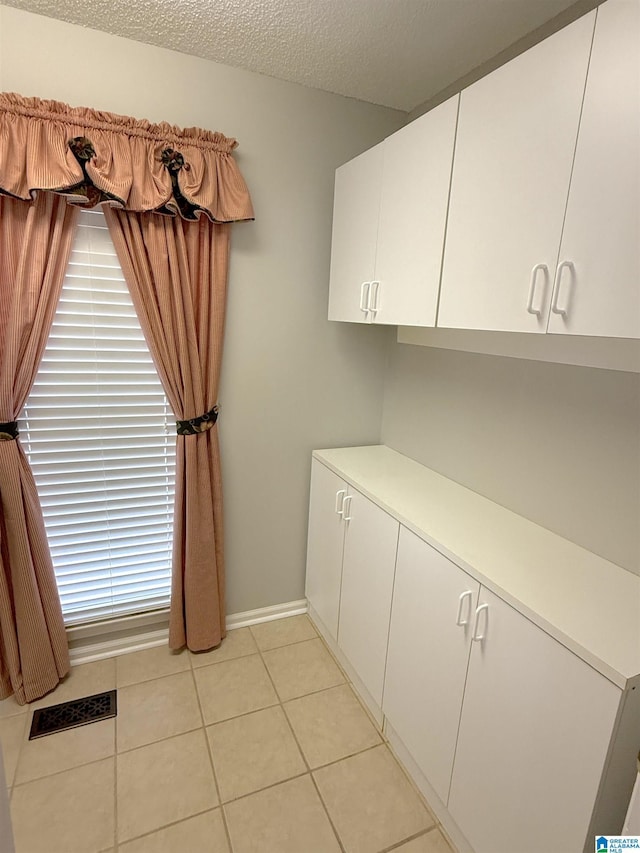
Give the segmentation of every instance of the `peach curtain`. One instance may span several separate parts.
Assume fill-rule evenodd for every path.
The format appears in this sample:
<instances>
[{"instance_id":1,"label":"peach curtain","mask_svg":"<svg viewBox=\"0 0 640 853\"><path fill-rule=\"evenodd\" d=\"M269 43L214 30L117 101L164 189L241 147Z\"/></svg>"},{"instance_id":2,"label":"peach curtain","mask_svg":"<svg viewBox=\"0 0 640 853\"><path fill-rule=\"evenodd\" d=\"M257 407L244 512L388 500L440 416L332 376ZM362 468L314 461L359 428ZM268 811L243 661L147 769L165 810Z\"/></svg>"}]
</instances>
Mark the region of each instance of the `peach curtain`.
<instances>
[{"instance_id":1,"label":"peach curtain","mask_svg":"<svg viewBox=\"0 0 640 853\"><path fill-rule=\"evenodd\" d=\"M54 688L69 669L68 648L62 614L39 501L31 470L19 440L15 438L15 424L31 389L46 343L60 294L71 247L76 211L61 198L50 193L39 193L34 201L26 202L0 196L0 698L13 694L20 705L33 700Z\"/></svg>"},{"instance_id":2,"label":"peach curtain","mask_svg":"<svg viewBox=\"0 0 640 853\"><path fill-rule=\"evenodd\" d=\"M198 222L106 209L106 217L140 322L173 412L181 424L178 430L172 590L169 645L176 650L186 644L193 652L218 646L225 634L222 502L216 407L223 338L229 248L230 224L215 224L203 216Z\"/></svg>"},{"instance_id":3,"label":"peach curtain","mask_svg":"<svg viewBox=\"0 0 640 853\"><path fill-rule=\"evenodd\" d=\"M216 132L151 122L52 101L0 92L0 197L5 197L1 224L10 238L11 217L3 212L30 207L25 203L35 198L35 208L53 204L50 193L56 193L55 218L71 225L72 215L64 202L103 206L143 330L176 418L185 422L178 431L174 563L169 646L200 650L216 646L224 636L224 586L220 471L215 409L221 357L229 247L229 222L254 218L250 196L232 154L238 143ZM67 225L49 235L46 254L42 250L45 234L33 235L39 261L33 269L20 268L26 288L37 283L40 265L47 286L53 288L52 268L63 278L67 233ZM0 442L0 452L18 466L12 476L23 492L31 539L42 543L40 558L46 550L35 490L17 442ZM38 349L22 368L30 373L0 415L13 420L25 401L42 349ZM27 556L7 551L10 535L0 527L3 564L11 560L11 576L5 584L5 600L15 601L11 582L15 572L29 571ZM22 317L27 305L40 305L34 291L16 293L16 316ZM44 347L50 317L47 312L30 331ZM2 632L2 659L15 660L17 652ZM67 664L63 655L42 652L42 661L53 659L61 672ZM16 323L0 302L0 327ZM2 684L9 683L8 669L2 668ZM57 598L48 586L45 600ZM9 500L16 505L15 484Z\"/></svg>"}]
</instances>

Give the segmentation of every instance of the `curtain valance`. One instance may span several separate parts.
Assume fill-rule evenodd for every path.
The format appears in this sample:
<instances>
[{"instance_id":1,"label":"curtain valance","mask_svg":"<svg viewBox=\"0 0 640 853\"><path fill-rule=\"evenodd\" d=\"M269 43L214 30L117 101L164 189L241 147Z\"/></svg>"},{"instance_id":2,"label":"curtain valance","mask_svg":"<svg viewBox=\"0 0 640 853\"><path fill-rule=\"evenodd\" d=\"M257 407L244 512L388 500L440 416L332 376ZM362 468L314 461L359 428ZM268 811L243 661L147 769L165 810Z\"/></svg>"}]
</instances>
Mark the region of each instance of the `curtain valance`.
<instances>
[{"instance_id":1,"label":"curtain valance","mask_svg":"<svg viewBox=\"0 0 640 853\"><path fill-rule=\"evenodd\" d=\"M219 133L195 128L181 128L164 122L159 124L82 107L71 107L61 102L24 97L11 93L0 93L0 193L24 200L31 200L38 190L48 190L66 196L69 201L91 206L103 204L137 212L150 211L196 219L204 212L213 222L228 222L254 218L253 210L248 190L232 154L237 142Z\"/></svg>"}]
</instances>

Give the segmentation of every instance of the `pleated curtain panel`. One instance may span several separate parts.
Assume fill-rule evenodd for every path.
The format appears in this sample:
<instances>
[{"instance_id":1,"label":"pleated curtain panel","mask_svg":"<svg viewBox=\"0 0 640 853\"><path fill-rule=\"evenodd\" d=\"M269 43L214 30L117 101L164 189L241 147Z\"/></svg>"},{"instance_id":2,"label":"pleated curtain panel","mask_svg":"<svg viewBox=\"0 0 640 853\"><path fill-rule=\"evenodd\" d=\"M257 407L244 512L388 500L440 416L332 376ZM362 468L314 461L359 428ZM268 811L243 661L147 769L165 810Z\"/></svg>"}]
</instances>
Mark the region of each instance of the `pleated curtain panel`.
<instances>
[{"instance_id":1,"label":"pleated curtain panel","mask_svg":"<svg viewBox=\"0 0 640 853\"><path fill-rule=\"evenodd\" d=\"M231 153L238 143L219 133L150 122L15 94L0 93L0 699L13 693L21 705L52 690L70 669L66 636L39 500L30 467L20 444L16 423L33 383L55 313L70 252L77 205L103 207L123 271L151 353L177 422L177 472L169 646L201 651L218 645L225 635L221 476L217 428L217 396L221 362L231 222L254 218L249 192Z\"/></svg>"}]
</instances>

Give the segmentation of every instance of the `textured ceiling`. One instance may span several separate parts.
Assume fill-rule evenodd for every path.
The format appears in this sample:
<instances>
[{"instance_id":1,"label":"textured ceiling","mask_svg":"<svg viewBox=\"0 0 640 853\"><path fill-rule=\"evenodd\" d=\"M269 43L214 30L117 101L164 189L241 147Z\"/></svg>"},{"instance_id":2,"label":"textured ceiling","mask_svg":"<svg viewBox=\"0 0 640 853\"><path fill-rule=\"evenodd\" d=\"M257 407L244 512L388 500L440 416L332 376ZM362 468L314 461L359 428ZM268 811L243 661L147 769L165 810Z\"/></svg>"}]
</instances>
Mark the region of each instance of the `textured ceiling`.
<instances>
[{"instance_id":1,"label":"textured ceiling","mask_svg":"<svg viewBox=\"0 0 640 853\"><path fill-rule=\"evenodd\" d=\"M406 111L411 110L573 4L576 0L132 0L1 0L6 5L310 86Z\"/></svg>"}]
</instances>

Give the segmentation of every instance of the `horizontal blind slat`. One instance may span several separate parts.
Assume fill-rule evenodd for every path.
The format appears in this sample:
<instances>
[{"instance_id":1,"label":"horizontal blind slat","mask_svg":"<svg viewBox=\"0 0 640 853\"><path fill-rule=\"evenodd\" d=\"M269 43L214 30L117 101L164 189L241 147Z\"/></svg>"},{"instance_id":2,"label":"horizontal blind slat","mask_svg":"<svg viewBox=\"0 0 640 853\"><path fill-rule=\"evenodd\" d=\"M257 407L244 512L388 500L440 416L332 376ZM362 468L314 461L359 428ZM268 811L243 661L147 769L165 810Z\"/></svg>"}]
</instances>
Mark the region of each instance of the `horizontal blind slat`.
<instances>
[{"instance_id":1,"label":"horizontal blind slat","mask_svg":"<svg viewBox=\"0 0 640 853\"><path fill-rule=\"evenodd\" d=\"M170 590L175 467L175 420L163 391L140 326L102 211L81 210L62 292L43 359L20 422L21 441L29 457L38 488L66 624L74 624L168 606Z\"/></svg>"}]
</instances>

